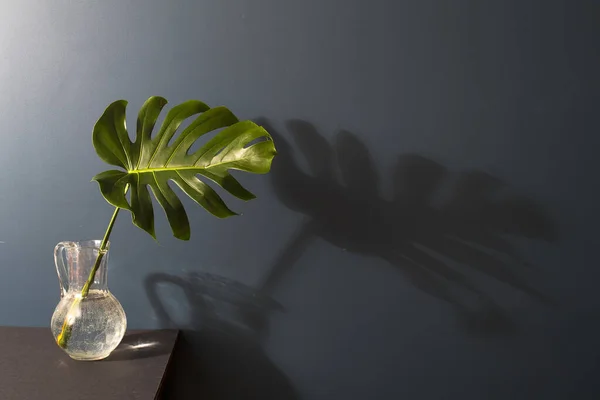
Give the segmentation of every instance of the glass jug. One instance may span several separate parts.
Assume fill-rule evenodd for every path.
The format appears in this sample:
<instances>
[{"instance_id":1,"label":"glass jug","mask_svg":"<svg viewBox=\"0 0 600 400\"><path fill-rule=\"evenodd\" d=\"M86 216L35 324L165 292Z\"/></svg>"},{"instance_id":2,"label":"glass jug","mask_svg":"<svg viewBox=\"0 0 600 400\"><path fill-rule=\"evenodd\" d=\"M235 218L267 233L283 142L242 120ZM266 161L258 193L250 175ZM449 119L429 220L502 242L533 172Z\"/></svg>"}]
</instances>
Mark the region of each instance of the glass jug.
<instances>
[{"instance_id":1,"label":"glass jug","mask_svg":"<svg viewBox=\"0 0 600 400\"><path fill-rule=\"evenodd\" d=\"M108 246L95 275L94 280L86 297L82 298L81 292L93 268L99 253L101 241L96 240L81 242L60 242L55 249L55 261L60 285L61 299L54 312L51 322L52 333L57 343L72 358L78 360L99 360L105 358L118 346L124 335L126 328L126 315L120 303L108 290L107 279ZM60 342L58 339L62 332L64 336Z\"/></svg>"}]
</instances>

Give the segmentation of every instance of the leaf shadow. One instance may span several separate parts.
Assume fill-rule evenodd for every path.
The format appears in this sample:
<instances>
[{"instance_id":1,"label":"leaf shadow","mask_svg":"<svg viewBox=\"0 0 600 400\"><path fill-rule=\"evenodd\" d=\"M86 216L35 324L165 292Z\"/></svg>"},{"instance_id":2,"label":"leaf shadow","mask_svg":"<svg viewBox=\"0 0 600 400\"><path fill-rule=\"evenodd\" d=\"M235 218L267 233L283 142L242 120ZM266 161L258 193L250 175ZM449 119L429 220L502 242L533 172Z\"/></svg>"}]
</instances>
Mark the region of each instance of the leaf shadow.
<instances>
[{"instance_id":1,"label":"leaf shadow","mask_svg":"<svg viewBox=\"0 0 600 400\"><path fill-rule=\"evenodd\" d=\"M380 193L381 180L367 147L351 132L341 131L332 145L309 123L298 120L289 121L287 126L293 137L294 146L264 120L258 120L273 136L279 154L275 159L270 177L276 196L288 209L305 215L305 220L279 254L259 287L253 288L230 279L203 272L192 272L181 276L162 273L149 274L145 281L146 293L162 328L178 328L183 330L175 353L172 373L166 384L166 390L173 398L192 399L203 397L214 399L253 398L291 400L300 398L290 380L267 355L261 345L269 332L268 319L273 313L284 312L284 307L269 297L317 237L351 253L381 258L405 277L415 288L449 306L455 312L462 327L470 334L481 336L515 333L517 327L511 315L470 276L476 273L520 291L548 306L556 306L556 301L539 290L519 273L525 271L538 271L519 254L510 237L552 241L556 239L557 229L552 219L536 202L512 192L505 182L481 171L470 171L459 176L442 205L435 205L435 197L447 182L449 173L441 164L416 154L405 154L398 157L392 175L394 190L392 200L385 199ZM170 286L180 291L185 300L176 302L161 293L161 286ZM306 160L309 172L305 172L298 164L294 147ZM184 323L177 322L173 315L183 310L188 314Z\"/></svg>"},{"instance_id":2,"label":"leaf shadow","mask_svg":"<svg viewBox=\"0 0 600 400\"><path fill-rule=\"evenodd\" d=\"M403 154L398 156L392 172L393 195L390 201L381 195L381 180L369 151L356 135L347 131L340 131L331 145L310 122L290 119L285 126L291 134L294 146L265 119L257 119L257 123L264 126L273 136L278 152L270 176L275 193L282 204L291 210L306 215L305 220L279 255L263 285L264 292L271 293L316 238L321 238L332 245L352 253L380 258L399 271L412 286L452 307L466 331L475 335L513 334L517 326L507 311L473 279L473 275L491 279L524 293L547 306L556 307L556 301L528 282L523 273L535 271L514 246L512 238L553 241L557 238L557 227L551 216L537 202L513 192L507 183L483 171L469 171L460 174L454 183L449 180L450 172L439 163L417 154ZM308 172L303 171L296 159L297 151L308 164ZM449 182L451 187L440 205L435 204Z\"/></svg>"}]
</instances>

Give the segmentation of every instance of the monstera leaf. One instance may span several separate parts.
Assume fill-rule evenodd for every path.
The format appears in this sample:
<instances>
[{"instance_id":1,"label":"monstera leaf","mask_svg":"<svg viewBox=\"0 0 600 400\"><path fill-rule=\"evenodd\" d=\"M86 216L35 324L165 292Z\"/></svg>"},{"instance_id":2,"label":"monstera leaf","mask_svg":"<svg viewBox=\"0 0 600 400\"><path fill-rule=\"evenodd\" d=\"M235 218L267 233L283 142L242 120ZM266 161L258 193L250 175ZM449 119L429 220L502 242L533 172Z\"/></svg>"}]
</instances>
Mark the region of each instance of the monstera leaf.
<instances>
[{"instance_id":1,"label":"monstera leaf","mask_svg":"<svg viewBox=\"0 0 600 400\"><path fill-rule=\"evenodd\" d=\"M244 188L228 171L233 169L260 174L268 173L276 151L271 137L265 129L250 121L239 121L231 111L224 107L211 108L202 102L194 100L187 101L174 107L168 112L158 133L151 135L157 119L167 101L161 97L151 97L144 104L138 114L135 142L131 141L126 128L126 101L122 100L111 103L96 124L93 133L93 143L99 157L109 164L122 168L122 170L109 170L95 176L103 196L109 203L119 208L129 210L132 214L133 223L155 238L154 214L150 191L164 210L175 237L184 240L190 239L190 226L184 207L170 185L174 183L188 196L215 216L223 218L234 215L214 189L202 180L209 180L217 184L235 197L245 200L253 199L254 195ZM195 142L206 134L223 128L198 150L190 150ZM176 132L183 121L195 115L195 120L175 137Z\"/></svg>"}]
</instances>

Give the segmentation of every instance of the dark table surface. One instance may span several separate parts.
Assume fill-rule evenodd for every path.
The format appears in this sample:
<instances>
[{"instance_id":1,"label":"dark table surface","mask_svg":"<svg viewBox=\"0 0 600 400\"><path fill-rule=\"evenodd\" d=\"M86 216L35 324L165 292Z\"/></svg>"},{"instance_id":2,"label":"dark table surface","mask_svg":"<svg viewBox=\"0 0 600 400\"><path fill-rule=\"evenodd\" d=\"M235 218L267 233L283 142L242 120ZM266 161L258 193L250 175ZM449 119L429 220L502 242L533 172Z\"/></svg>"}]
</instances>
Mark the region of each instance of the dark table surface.
<instances>
[{"instance_id":1,"label":"dark table surface","mask_svg":"<svg viewBox=\"0 0 600 400\"><path fill-rule=\"evenodd\" d=\"M149 400L157 398L161 388L178 335L177 330L136 331L127 334L117 349L106 360L90 362L75 361L71 359L56 345L48 328L0 327L0 399L5 400L97 400L130 399Z\"/></svg>"}]
</instances>

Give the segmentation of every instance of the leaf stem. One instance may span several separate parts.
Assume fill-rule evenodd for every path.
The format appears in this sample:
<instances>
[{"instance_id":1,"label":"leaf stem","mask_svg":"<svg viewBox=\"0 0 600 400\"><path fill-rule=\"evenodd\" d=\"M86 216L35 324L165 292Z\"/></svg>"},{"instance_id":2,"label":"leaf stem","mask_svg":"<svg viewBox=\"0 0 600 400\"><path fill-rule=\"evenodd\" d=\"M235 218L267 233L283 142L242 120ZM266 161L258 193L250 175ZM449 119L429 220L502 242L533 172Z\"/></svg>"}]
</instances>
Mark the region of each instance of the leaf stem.
<instances>
[{"instance_id":1,"label":"leaf stem","mask_svg":"<svg viewBox=\"0 0 600 400\"><path fill-rule=\"evenodd\" d=\"M120 208L116 207L114 211L100 246L95 263L81 291L81 295L76 297L75 298L71 306L69 311L65 317L60 333L57 337L57 344L62 348L66 348L72 332L72 321L70 321L70 317L74 314L73 312L82 300L86 298L89 293L90 288L94 281L95 276L104 256L107 252L107 247L110 235L119 212Z\"/></svg>"},{"instance_id":2,"label":"leaf stem","mask_svg":"<svg viewBox=\"0 0 600 400\"><path fill-rule=\"evenodd\" d=\"M105 254L107 253L107 247L110 235L112 231L114 224L119 212L120 208L116 207L112 216L99 249L97 258L88 278L81 292L81 297L84 298L88 295L91 284L92 285L97 271Z\"/></svg>"}]
</instances>

